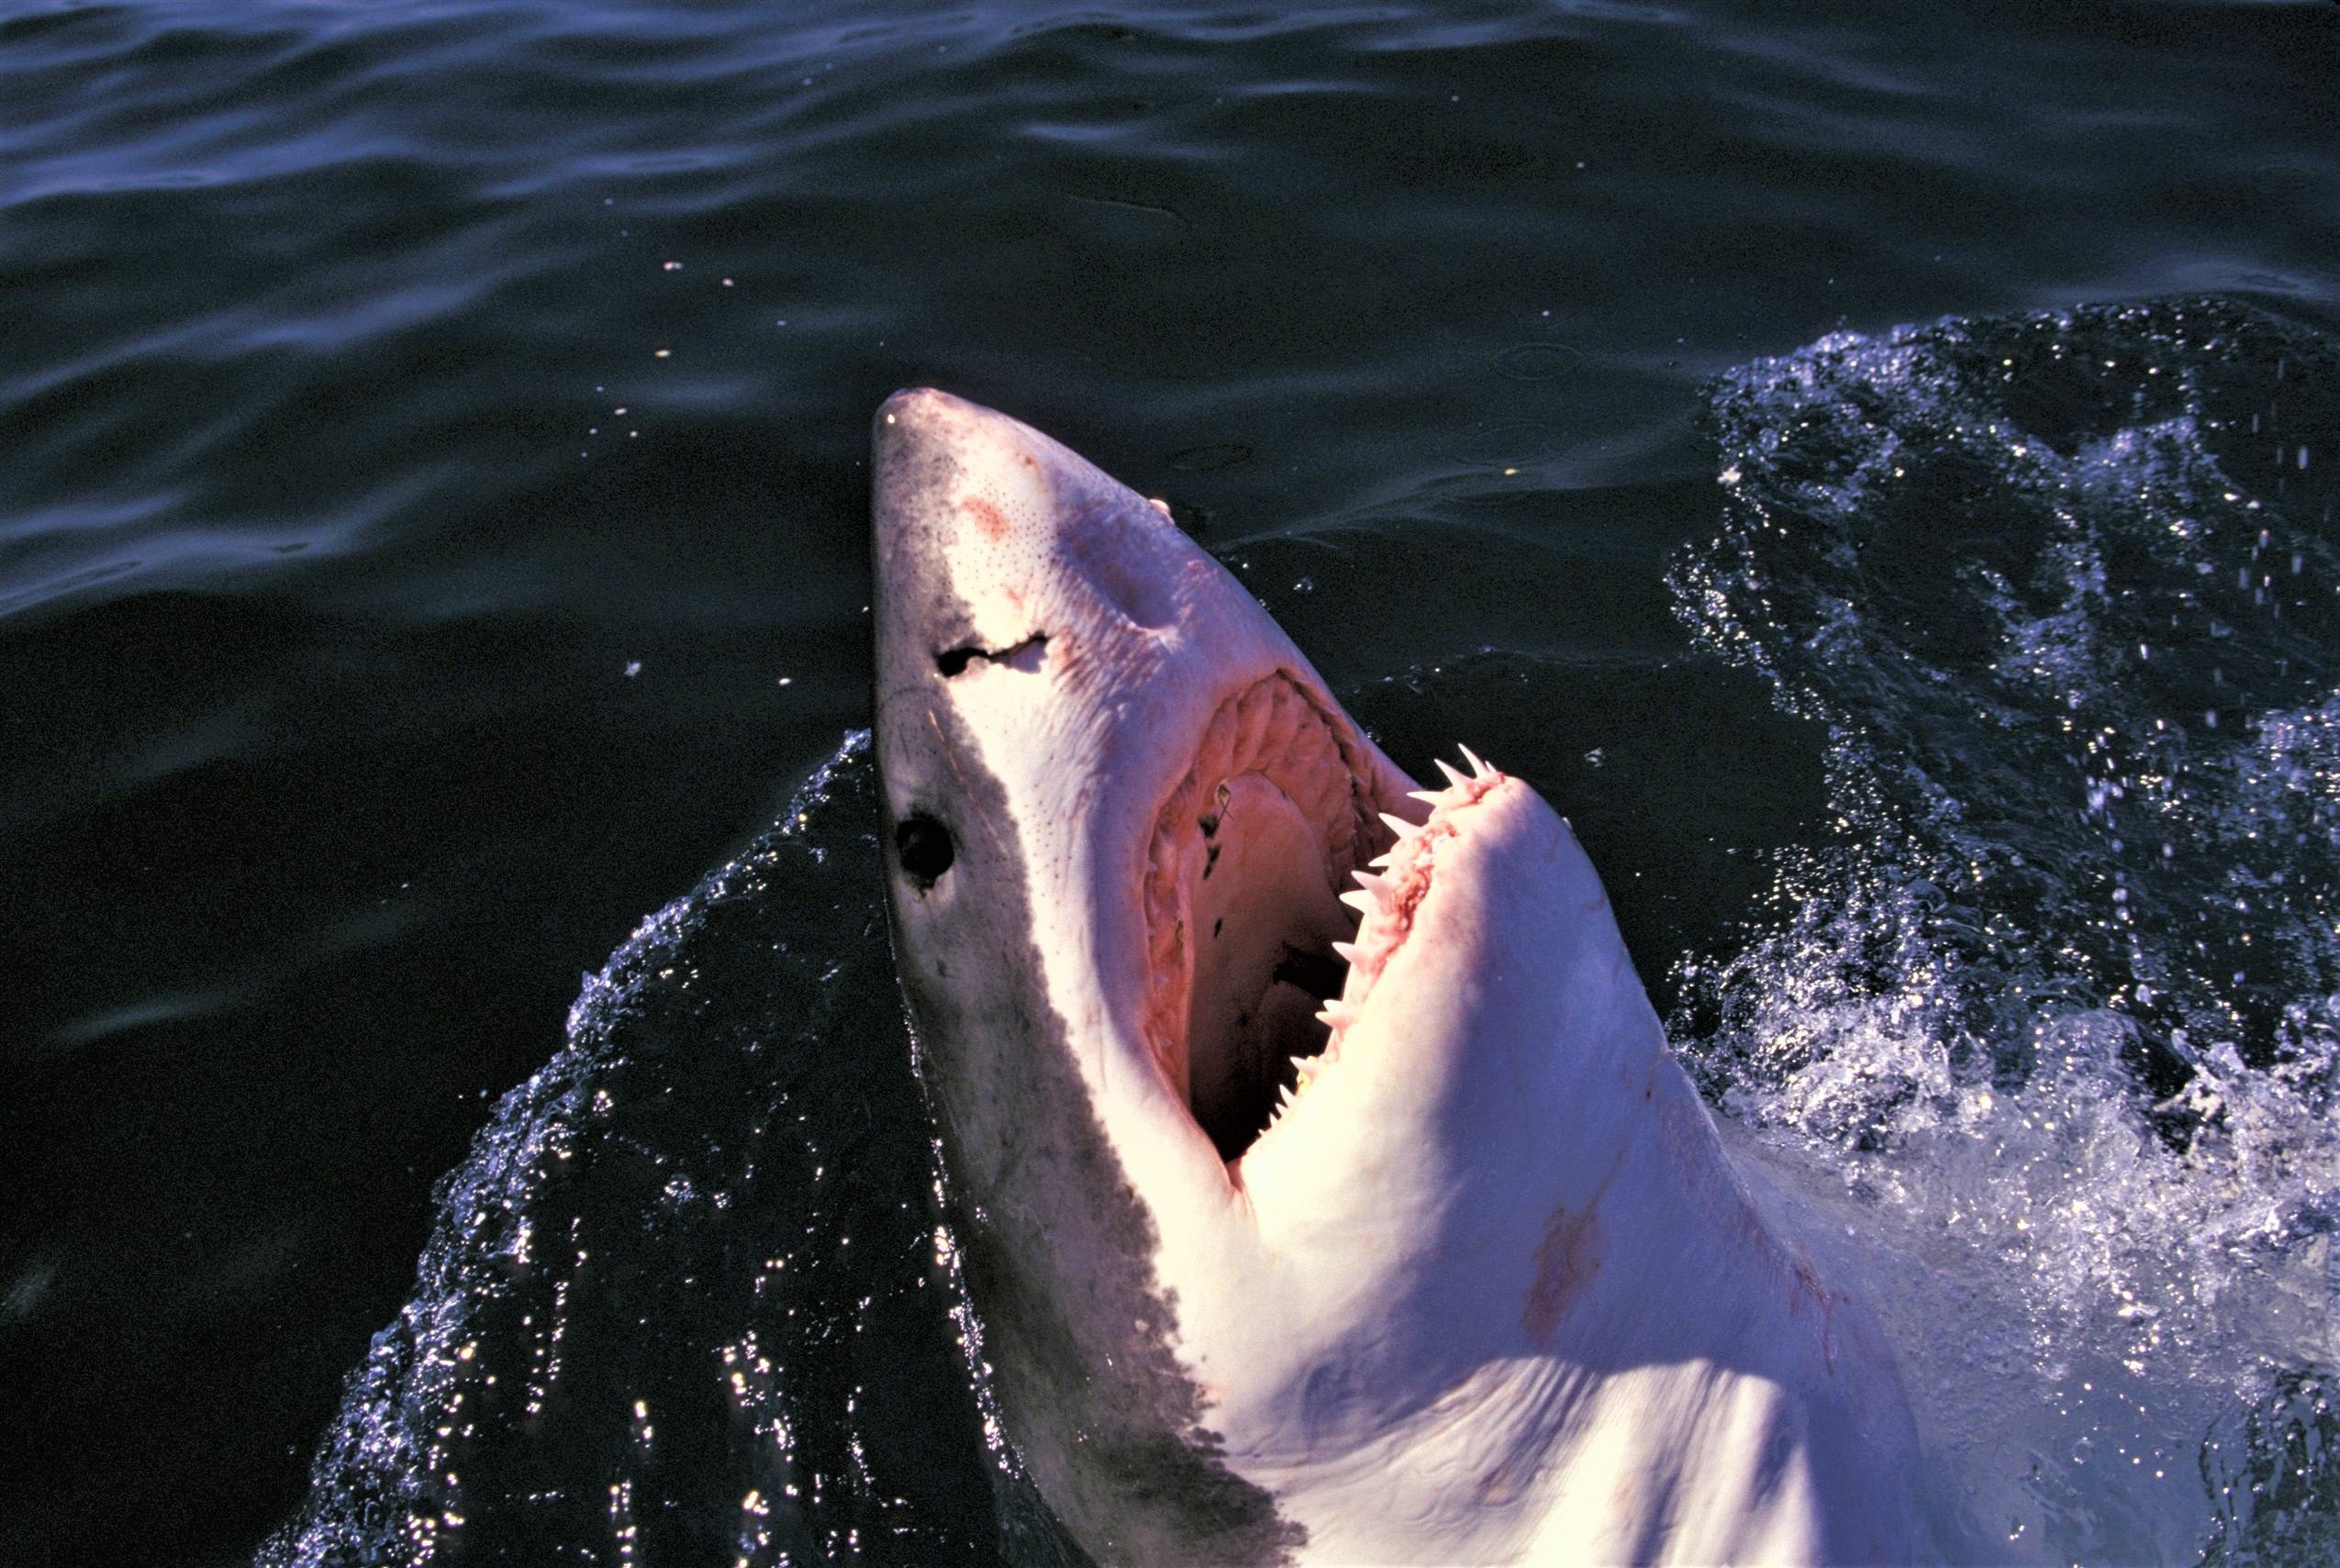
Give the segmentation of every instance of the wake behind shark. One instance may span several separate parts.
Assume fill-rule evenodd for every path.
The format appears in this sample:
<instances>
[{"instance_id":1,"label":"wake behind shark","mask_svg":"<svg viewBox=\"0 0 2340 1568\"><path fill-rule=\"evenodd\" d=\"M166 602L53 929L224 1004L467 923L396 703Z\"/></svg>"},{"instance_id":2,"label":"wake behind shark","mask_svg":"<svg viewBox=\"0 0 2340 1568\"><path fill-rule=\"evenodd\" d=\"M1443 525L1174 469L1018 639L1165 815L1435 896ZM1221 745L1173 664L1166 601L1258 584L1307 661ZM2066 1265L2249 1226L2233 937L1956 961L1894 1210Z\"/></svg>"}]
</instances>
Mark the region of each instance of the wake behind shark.
<instances>
[{"instance_id":1,"label":"wake behind shark","mask_svg":"<svg viewBox=\"0 0 2340 1568\"><path fill-rule=\"evenodd\" d=\"M1898 1562L1911 1550L1916 1444L1889 1354L1860 1312L1755 1209L1643 992L1596 874L1566 824L1524 784L1478 762L1422 791L1377 751L1260 605L1150 504L1038 431L937 391L893 396L875 426L876 749L886 806L892 940L959 1213L963 1262L1005 1435L1069 1532L1103 1562Z\"/></svg>"}]
</instances>

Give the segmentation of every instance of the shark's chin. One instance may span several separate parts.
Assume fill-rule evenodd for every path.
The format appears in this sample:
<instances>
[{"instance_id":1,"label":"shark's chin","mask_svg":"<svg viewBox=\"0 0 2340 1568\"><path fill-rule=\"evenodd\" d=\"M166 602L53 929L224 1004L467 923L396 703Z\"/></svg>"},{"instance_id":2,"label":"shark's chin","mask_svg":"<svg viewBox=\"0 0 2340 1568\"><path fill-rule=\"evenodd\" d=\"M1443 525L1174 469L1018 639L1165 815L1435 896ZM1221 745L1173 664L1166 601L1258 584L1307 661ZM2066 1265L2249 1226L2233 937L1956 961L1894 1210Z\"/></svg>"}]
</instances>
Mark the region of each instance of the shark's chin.
<instances>
[{"instance_id":1,"label":"shark's chin","mask_svg":"<svg viewBox=\"0 0 2340 1568\"><path fill-rule=\"evenodd\" d=\"M1340 952L1355 922L1340 897L1354 871L1390 842L1372 771L1339 708L1292 671L1282 670L1227 693L1200 731L1190 765L1164 790L1147 849L1143 890L1148 971L1142 1038L1161 1073L1225 1161L1235 1162L1268 1126L1329 1036L1323 1007L1340 995L1347 972Z\"/></svg>"}]
</instances>

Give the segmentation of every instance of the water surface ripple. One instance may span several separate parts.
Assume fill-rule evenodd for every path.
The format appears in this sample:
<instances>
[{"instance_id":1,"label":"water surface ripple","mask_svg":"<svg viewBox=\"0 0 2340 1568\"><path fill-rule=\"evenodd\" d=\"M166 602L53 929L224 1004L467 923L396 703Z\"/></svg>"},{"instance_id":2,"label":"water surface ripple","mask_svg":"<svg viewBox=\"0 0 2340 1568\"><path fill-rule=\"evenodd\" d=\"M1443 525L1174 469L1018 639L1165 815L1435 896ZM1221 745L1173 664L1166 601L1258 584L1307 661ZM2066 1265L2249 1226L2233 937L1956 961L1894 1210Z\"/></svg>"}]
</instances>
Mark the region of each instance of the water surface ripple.
<instances>
[{"instance_id":1,"label":"water surface ripple","mask_svg":"<svg viewBox=\"0 0 2340 1568\"><path fill-rule=\"evenodd\" d=\"M2340 9L2326 4L1531 4L746 6L706 0L374 6L0 3L0 901L13 941L0 1129L16 1198L0 1234L0 1362L28 1427L0 1484L0 1557L46 1564L398 1555L473 1531L478 1561L691 1553L1047 1560L1059 1547L983 1441L980 1391L960 1374L923 1145L875 940L850 891L861 762L845 754L785 845L762 832L866 716L865 420L895 386L930 381L1031 418L1154 495L1247 582L1407 766L1466 740L1559 800L1604 868L1636 958L1732 1125L1890 1273L1922 1257L1943 1289L1900 1299L1906 1332L2003 1370L1967 1380L1911 1350L1955 1513L2012 1557L2316 1562L2330 1522L2331 1114L2323 1084L2334 702L2329 594ZM718 966L693 982L664 1059L563 1029L583 973L633 975L642 912L752 860L785 883L747 923L841 968ZM577 1404L429 1450L462 1379L430 1370L429 1324L484 1323L470 1369L520 1368L538 1331L493 1318L561 1277L604 1338L563 1361ZM503 1294L468 1200L496 1191L537 1236L577 1222L611 1271L540 1269ZM704 1124L658 1119L632 1092L600 1123L542 1084L702 1083ZM536 1132L616 1162L577 1188L495 1187ZM869 1155L855 1203L830 1204L799 1166L848 1146ZM746 1329L792 1352L727 1393ZM693 1181L757 1203L657 1197L662 1158ZM626 1309L672 1327L663 1351L618 1335ZM849 1236L889 1262L809 1269ZM826 1075L866 1057L866 1105Z\"/></svg>"}]
</instances>

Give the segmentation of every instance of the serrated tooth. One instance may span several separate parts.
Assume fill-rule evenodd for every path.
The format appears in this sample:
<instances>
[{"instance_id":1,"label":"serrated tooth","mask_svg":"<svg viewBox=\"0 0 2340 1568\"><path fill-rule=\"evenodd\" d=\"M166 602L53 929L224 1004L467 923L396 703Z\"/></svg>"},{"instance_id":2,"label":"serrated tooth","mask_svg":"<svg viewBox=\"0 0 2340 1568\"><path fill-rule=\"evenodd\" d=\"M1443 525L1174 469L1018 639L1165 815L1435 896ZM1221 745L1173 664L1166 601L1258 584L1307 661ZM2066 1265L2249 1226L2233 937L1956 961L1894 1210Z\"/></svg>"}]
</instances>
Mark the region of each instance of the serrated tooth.
<instances>
[{"instance_id":1,"label":"serrated tooth","mask_svg":"<svg viewBox=\"0 0 2340 1568\"><path fill-rule=\"evenodd\" d=\"M1366 862L1369 867L1387 869L1395 860L1395 851L1392 851L1372 858Z\"/></svg>"},{"instance_id":2,"label":"serrated tooth","mask_svg":"<svg viewBox=\"0 0 2340 1568\"><path fill-rule=\"evenodd\" d=\"M1495 771L1474 752L1468 746L1458 743L1458 751L1471 767L1474 779L1483 779L1493 774Z\"/></svg>"},{"instance_id":3,"label":"serrated tooth","mask_svg":"<svg viewBox=\"0 0 2340 1568\"><path fill-rule=\"evenodd\" d=\"M1422 828L1393 814L1385 812L1378 814L1381 821L1392 830L1400 843L1410 840L1422 831Z\"/></svg>"},{"instance_id":4,"label":"serrated tooth","mask_svg":"<svg viewBox=\"0 0 2340 1568\"><path fill-rule=\"evenodd\" d=\"M1315 1016L1318 1020L1326 1024L1328 1028L1340 1028L1353 1020L1357 1010L1355 1004L1335 998L1330 1000Z\"/></svg>"},{"instance_id":5,"label":"serrated tooth","mask_svg":"<svg viewBox=\"0 0 2340 1568\"><path fill-rule=\"evenodd\" d=\"M1393 897L1395 894L1395 884L1387 879L1368 871L1360 869L1352 872L1351 876L1365 890L1379 898L1386 899Z\"/></svg>"},{"instance_id":6,"label":"serrated tooth","mask_svg":"<svg viewBox=\"0 0 2340 1568\"><path fill-rule=\"evenodd\" d=\"M1335 940L1331 945L1332 951L1346 963L1354 965L1363 951L1359 945L1352 942Z\"/></svg>"},{"instance_id":7,"label":"serrated tooth","mask_svg":"<svg viewBox=\"0 0 2340 1568\"><path fill-rule=\"evenodd\" d=\"M1450 798L1449 792L1443 790L1438 791L1417 791L1408 792L1409 797L1425 803L1435 810L1448 804Z\"/></svg>"},{"instance_id":8,"label":"serrated tooth","mask_svg":"<svg viewBox=\"0 0 2340 1568\"><path fill-rule=\"evenodd\" d=\"M1351 890L1338 895L1339 900L1364 914L1371 913L1378 906L1378 901L1371 894L1359 890Z\"/></svg>"},{"instance_id":9,"label":"serrated tooth","mask_svg":"<svg viewBox=\"0 0 2340 1568\"><path fill-rule=\"evenodd\" d=\"M1468 782L1465 776L1443 759L1435 759L1435 764L1453 788L1459 789Z\"/></svg>"}]
</instances>

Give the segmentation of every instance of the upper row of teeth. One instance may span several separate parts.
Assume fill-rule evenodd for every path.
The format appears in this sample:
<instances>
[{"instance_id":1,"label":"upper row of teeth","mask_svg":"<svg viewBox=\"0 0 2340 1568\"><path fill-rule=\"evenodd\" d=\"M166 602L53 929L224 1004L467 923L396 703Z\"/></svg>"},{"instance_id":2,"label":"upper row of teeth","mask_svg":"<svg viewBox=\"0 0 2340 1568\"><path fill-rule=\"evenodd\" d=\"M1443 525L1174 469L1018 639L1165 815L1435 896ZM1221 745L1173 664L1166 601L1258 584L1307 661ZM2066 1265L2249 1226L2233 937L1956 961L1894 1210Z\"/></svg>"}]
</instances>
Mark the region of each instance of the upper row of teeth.
<instances>
[{"instance_id":1,"label":"upper row of teeth","mask_svg":"<svg viewBox=\"0 0 2340 1568\"><path fill-rule=\"evenodd\" d=\"M1385 870L1444 812L1471 803L1484 793L1485 786L1502 775L1465 745L1459 750L1471 771L1465 775L1441 759L1434 762L1449 782L1444 789L1410 792L1410 797L1430 806L1431 817L1419 825L1389 813L1379 814L1395 837L1390 849L1368 862L1369 866ZM1320 1055L1291 1058L1298 1073L1295 1085L1283 1088L1278 1112L1293 1104L1320 1073L1340 1035L1359 1011L1363 1003L1334 996L1315 1016L1334 1036ZM1360 913L1359 936L1375 911L1393 906L1398 895L1398 884L1375 870L1359 869L1350 873L1360 886L1339 896ZM1334 953L1354 969L1364 951L1361 943L1337 940L1331 944Z\"/></svg>"}]
</instances>

